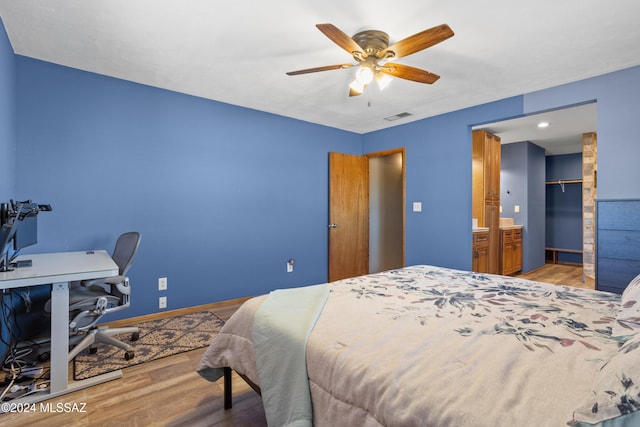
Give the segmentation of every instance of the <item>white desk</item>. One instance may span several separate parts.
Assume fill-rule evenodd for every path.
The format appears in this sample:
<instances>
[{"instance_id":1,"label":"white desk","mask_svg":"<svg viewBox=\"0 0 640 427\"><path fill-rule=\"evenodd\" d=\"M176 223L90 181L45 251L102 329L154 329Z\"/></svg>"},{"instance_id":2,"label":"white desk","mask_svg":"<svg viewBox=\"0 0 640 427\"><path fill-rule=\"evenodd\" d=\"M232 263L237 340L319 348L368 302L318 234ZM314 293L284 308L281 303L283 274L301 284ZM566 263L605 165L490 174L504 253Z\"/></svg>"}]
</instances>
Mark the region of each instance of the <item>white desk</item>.
<instances>
[{"instance_id":1,"label":"white desk","mask_svg":"<svg viewBox=\"0 0 640 427\"><path fill-rule=\"evenodd\" d=\"M69 364L67 360L69 340L69 282L114 276L118 275L118 267L106 251L96 251L92 252L72 252L25 255L16 259L32 259L32 267L23 267L7 272L0 272L0 289L8 289L50 284L52 285L51 298L51 333L50 386L48 392L39 392L29 396L12 401L26 403L37 402L77 390L85 387L122 377L122 371L112 372L80 381L68 382L68 368Z\"/></svg>"}]
</instances>

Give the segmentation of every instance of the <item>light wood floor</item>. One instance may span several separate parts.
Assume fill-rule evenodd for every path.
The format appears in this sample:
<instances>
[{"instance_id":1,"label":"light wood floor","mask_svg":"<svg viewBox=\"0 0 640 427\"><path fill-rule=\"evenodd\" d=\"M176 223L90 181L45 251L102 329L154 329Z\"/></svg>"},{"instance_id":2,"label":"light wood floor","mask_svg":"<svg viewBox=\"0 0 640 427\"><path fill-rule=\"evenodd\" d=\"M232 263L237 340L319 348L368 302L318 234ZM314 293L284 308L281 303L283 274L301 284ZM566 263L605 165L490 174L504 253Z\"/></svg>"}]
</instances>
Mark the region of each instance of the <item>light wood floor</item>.
<instances>
[{"instance_id":1,"label":"light wood floor","mask_svg":"<svg viewBox=\"0 0 640 427\"><path fill-rule=\"evenodd\" d=\"M9 425L13 427L98 426L173 426L259 427L267 426L261 399L243 380L234 373L233 383L234 397L232 410L223 410L223 394L222 381L212 383L200 377L195 370L205 349L199 349L124 369L122 378L71 393L49 400L53 407L60 403L84 405L87 413L48 413L40 411L40 403L35 403L34 412L0 414L0 425ZM241 303L221 303L215 314L226 321Z\"/></svg>"},{"instance_id":2,"label":"light wood floor","mask_svg":"<svg viewBox=\"0 0 640 427\"><path fill-rule=\"evenodd\" d=\"M205 349L199 349L124 369L123 378L72 393L50 400L54 407L57 403L86 404L86 413L42 413L36 403L36 412L0 414L0 425L10 425L14 427L59 426L170 426L262 427L267 425L260 397L234 373L233 383L234 397L232 410L223 410L223 397L222 381L211 383L202 378L194 371ZM582 278L582 268L558 264L548 264L543 268L531 273L517 276L524 278L583 287ZM216 314L225 321L237 308L240 303L228 304L222 303Z\"/></svg>"},{"instance_id":3,"label":"light wood floor","mask_svg":"<svg viewBox=\"0 0 640 427\"><path fill-rule=\"evenodd\" d=\"M565 264L554 264L548 263L543 267L528 273L522 273L515 276L521 278L530 280L546 282L556 284L561 284L576 287L590 289L594 289L593 283L588 281L583 281L583 270L582 266L569 265Z\"/></svg>"}]
</instances>

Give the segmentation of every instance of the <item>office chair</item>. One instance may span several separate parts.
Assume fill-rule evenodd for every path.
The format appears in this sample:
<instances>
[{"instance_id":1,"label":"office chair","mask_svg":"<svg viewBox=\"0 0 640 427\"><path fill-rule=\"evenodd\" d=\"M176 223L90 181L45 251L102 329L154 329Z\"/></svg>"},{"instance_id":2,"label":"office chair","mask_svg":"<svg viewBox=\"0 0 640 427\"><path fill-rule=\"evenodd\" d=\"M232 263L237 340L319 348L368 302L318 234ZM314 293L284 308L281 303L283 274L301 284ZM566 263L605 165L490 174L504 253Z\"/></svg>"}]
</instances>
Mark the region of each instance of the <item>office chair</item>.
<instances>
[{"instance_id":1,"label":"office chair","mask_svg":"<svg viewBox=\"0 0 640 427\"><path fill-rule=\"evenodd\" d=\"M130 305L130 291L129 280L126 274L133 262L140 242L140 234L136 232L123 233L118 239L113 252L112 258L119 268L119 276L89 280L71 284L69 292L69 329L70 333L69 344L72 348L68 355L68 361L72 360L82 351L88 348L91 354L97 351L96 343L103 343L125 349L124 359L129 360L134 357L133 347L112 337L121 334L131 334L131 341L136 341L139 337L139 331L138 327L110 328L98 327L97 322L105 315L127 309ZM45 306L45 312L50 312L50 300Z\"/></svg>"}]
</instances>

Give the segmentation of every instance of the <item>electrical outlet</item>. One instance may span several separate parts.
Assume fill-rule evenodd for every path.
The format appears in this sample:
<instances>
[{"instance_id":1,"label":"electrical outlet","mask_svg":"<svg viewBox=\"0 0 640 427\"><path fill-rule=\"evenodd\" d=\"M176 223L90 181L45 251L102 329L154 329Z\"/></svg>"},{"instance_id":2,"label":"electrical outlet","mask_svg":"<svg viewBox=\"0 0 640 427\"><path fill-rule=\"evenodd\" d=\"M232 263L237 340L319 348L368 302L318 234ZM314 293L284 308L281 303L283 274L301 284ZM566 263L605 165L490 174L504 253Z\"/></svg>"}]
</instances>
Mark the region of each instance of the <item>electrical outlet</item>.
<instances>
[{"instance_id":1,"label":"electrical outlet","mask_svg":"<svg viewBox=\"0 0 640 427\"><path fill-rule=\"evenodd\" d=\"M159 307L160 309L167 308L167 297L165 296L159 298Z\"/></svg>"},{"instance_id":2,"label":"electrical outlet","mask_svg":"<svg viewBox=\"0 0 640 427\"><path fill-rule=\"evenodd\" d=\"M162 277L158 279L158 290L162 291L163 290L167 290L167 279L166 277Z\"/></svg>"}]
</instances>

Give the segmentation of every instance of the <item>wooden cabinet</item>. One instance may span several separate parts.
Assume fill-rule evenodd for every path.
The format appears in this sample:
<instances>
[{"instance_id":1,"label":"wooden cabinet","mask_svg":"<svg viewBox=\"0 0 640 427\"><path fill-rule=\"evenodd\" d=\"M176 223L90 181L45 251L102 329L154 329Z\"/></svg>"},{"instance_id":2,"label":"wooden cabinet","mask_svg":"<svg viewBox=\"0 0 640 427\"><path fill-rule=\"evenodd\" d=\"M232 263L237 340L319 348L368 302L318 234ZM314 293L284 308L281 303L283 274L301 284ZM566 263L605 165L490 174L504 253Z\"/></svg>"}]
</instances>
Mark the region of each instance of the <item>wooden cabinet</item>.
<instances>
[{"instance_id":1,"label":"wooden cabinet","mask_svg":"<svg viewBox=\"0 0 640 427\"><path fill-rule=\"evenodd\" d=\"M522 268L522 228L500 229L501 267L500 274L507 275L520 271Z\"/></svg>"},{"instance_id":2,"label":"wooden cabinet","mask_svg":"<svg viewBox=\"0 0 640 427\"><path fill-rule=\"evenodd\" d=\"M500 192L500 167L501 153L500 138L485 131L473 131L472 168L472 217L478 219L478 226L489 228L488 247L488 272L495 274L500 273L500 235L499 224Z\"/></svg>"},{"instance_id":3,"label":"wooden cabinet","mask_svg":"<svg viewBox=\"0 0 640 427\"><path fill-rule=\"evenodd\" d=\"M473 250L472 267L473 272L487 273L489 267L488 263L489 259L489 231L479 231L477 232L473 232L473 242L472 246Z\"/></svg>"}]
</instances>

